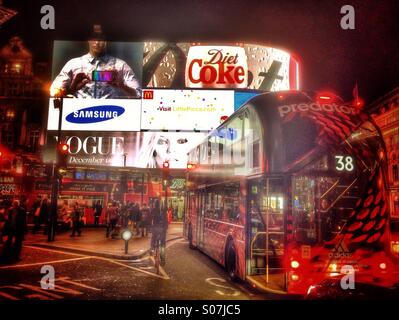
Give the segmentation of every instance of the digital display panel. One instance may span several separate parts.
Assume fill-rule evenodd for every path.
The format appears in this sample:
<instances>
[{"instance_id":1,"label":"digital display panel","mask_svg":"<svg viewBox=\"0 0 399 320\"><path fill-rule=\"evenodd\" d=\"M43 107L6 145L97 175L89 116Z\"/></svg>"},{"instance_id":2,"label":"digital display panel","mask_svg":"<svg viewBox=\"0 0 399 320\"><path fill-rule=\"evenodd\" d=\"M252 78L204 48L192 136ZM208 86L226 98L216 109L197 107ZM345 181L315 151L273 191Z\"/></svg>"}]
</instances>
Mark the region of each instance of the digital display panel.
<instances>
[{"instance_id":1,"label":"digital display panel","mask_svg":"<svg viewBox=\"0 0 399 320\"><path fill-rule=\"evenodd\" d=\"M185 169L187 165L188 153L191 149L198 145L206 136L205 132L107 132L104 131L88 132L67 131L63 133L63 138L69 146L69 150L68 165L77 166L108 166L148 168L162 168L164 162L168 161L171 169ZM55 160L55 155L54 151L57 140L57 131L48 131L47 144L46 149L43 155L44 162L51 162Z\"/></svg>"}]
</instances>

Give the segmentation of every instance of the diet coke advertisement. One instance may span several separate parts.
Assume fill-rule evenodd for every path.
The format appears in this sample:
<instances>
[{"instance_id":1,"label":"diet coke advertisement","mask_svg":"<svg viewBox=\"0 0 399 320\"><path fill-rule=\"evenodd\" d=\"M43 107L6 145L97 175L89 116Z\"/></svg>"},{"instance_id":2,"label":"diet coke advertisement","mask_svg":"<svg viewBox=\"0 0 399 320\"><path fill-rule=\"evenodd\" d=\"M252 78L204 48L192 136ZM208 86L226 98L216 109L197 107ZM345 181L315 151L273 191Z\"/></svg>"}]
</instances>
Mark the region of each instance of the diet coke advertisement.
<instances>
[{"instance_id":1,"label":"diet coke advertisement","mask_svg":"<svg viewBox=\"0 0 399 320\"><path fill-rule=\"evenodd\" d=\"M247 57L244 48L239 46L210 46L194 46L190 47L187 58L185 76L186 86L193 88L247 88L248 84L248 70Z\"/></svg>"}]
</instances>

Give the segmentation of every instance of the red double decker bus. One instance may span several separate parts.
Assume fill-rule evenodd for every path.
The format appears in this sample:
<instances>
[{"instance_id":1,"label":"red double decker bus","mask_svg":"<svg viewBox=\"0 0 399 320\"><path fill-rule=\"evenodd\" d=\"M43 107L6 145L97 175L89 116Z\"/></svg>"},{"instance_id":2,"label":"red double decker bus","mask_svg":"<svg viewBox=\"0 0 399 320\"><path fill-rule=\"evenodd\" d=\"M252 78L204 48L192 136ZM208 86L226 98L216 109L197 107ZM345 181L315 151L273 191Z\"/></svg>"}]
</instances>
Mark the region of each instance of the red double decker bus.
<instances>
[{"instance_id":1,"label":"red double decker bus","mask_svg":"<svg viewBox=\"0 0 399 320\"><path fill-rule=\"evenodd\" d=\"M311 286L330 278L339 277L352 271L357 281L389 287L395 280L392 276L394 267L389 252L389 209L386 187L386 152L381 133L368 115L332 96L322 96L315 100L299 90L261 94L252 98L215 130L210 133L204 141L189 154L189 161L192 169L187 174L187 200L185 220L185 233L192 247L196 247L224 266L231 277L242 279L261 289L277 293L306 294Z\"/></svg>"}]
</instances>

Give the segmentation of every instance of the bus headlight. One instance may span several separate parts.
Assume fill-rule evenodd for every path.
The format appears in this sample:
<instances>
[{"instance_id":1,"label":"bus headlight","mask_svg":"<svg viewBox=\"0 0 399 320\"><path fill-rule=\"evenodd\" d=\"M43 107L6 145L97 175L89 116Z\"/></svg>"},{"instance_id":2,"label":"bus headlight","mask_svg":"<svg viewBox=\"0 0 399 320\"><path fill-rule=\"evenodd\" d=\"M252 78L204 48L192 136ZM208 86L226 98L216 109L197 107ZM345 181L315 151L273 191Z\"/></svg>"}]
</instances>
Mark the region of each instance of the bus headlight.
<instances>
[{"instance_id":1,"label":"bus headlight","mask_svg":"<svg viewBox=\"0 0 399 320\"><path fill-rule=\"evenodd\" d=\"M330 264L328 267L328 270L331 272L336 272L337 270L337 264L333 263L334 264Z\"/></svg>"},{"instance_id":2,"label":"bus headlight","mask_svg":"<svg viewBox=\"0 0 399 320\"><path fill-rule=\"evenodd\" d=\"M291 266L293 269L297 269L299 266L300 265L298 261L294 260L292 261L291 262Z\"/></svg>"},{"instance_id":3,"label":"bus headlight","mask_svg":"<svg viewBox=\"0 0 399 320\"><path fill-rule=\"evenodd\" d=\"M300 280L299 279L299 276L296 274L292 274L291 276L291 280L296 281Z\"/></svg>"},{"instance_id":4,"label":"bus headlight","mask_svg":"<svg viewBox=\"0 0 399 320\"><path fill-rule=\"evenodd\" d=\"M392 241L391 244L392 252L395 254L399 254L399 241Z\"/></svg>"}]
</instances>

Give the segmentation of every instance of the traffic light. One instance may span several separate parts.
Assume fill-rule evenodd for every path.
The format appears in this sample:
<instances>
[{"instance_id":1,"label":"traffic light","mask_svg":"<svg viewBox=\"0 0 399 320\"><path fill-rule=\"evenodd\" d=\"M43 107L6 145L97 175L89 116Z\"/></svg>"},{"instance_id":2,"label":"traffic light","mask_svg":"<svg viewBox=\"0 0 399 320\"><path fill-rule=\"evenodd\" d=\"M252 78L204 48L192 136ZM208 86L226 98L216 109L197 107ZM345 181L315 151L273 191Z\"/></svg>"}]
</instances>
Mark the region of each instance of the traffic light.
<instances>
[{"instance_id":1,"label":"traffic light","mask_svg":"<svg viewBox=\"0 0 399 320\"><path fill-rule=\"evenodd\" d=\"M187 170L190 171L194 170L196 167L196 165L192 163L187 163Z\"/></svg>"},{"instance_id":2,"label":"traffic light","mask_svg":"<svg viewBox=\"0 0 399 320\"><path fill-rule=\"evenodd\" d=\"M127 183L127 190L128 192L132 192L134 189L134 185L133 181L129 180Z\"/></svg>"},{"instance_id":3,"label":"traffic light","mask_svg":"<svg viewBox=\"0 0 399 320\"><path fill-rule=\"evenodd\" d=\"M169 161L164 161L163 163L162 174L162 178L164 186L166 183L167 185L167 183L169 179L169 170L170 166Z\"/></svg>"},{"instance_id":4,"label":"traffic light","mask_svg":"<svg viewBox=\"0 0 399 320\"><path fill-rule=\"evenodd\" d=\"M169 161L164 161L163 164L163 168L164 170L168 170L170 166Z\"/></svg>"},{"instance_id":5,"label":"traffic light","mask_svg":"<svg viewBox=\"0 0 399 320\"><path fill-rule=\"evenodd\" d=\"M57 147L57 164L60 169L64 169L64 171L67 167L67 163L69 151L69 147L68 144L64 143L60 143Z\"/></svg>"}]
</instances>

